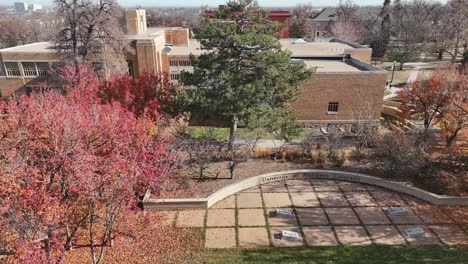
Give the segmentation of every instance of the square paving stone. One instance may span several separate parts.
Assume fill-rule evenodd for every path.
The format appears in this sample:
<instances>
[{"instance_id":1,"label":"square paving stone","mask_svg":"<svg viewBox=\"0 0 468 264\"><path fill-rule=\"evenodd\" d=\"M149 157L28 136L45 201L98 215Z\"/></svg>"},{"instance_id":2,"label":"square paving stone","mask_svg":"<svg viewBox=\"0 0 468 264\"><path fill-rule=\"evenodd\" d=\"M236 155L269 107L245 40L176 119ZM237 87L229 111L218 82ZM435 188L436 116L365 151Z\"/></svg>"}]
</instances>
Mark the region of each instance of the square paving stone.
<instances>
[{"instance_id":1,"label":"square paving stone","mask_svg":"<svg viewBox=\"0 0 468 264\"><path fill-rule=\"evenodd\" d=\"M217 203L210 208L213 208L215 209L220 208L235 208L235 196L233 195L230 196Z\"/></svg>"},{"instance_id":2,"label":"square paving stone","mask_svg":"<svg viewBox=\"0 0 468 264\"><path fill-rule=\"evenodd\" d=\"M333 231L331 227L329 226L319 226L317 227L303 227L302 229L304 233L305 239L308 245L311 246L332 246L337 245L337 242Z\"/></svg>"},{"instance_id":3,"label":"square paving stone","mask_svg":"<svg viewBox=\"0 0 468 264\"><path fill-rule=\"evenodd\" d=\"M337 226L339 227L335 227L335 231L340 242L345 245L367 245L371 244L371 240L362 226Z\"/></svg>"},{"instance_id":4,"label":"square paving stone","mask_svg":"<svg viewBox=\"0 0 468 264\"><path fill-rule=\"evenodd\" d=\"M314 191L312 186L309 180L289 180L286 182L289 190L289 192L312 192Z\"/></svg>"},{"instance_id":5,"label":"square paving stone","mask_svg":"<svg viewBox=\"0 0 468 264\"><path fill-rule=\"evenodd\" d=\"M239 193L237 196L237 204L238 208L260 208L263 206L262 201L261 194L259 193Z\"/></svg>"},{"instance_id":6,"label":"square paving stone","mask_svg":"<svg viewBox=\"0 0 468 264\"><path fill-rule=\"evenodd\" d=\"M349 202L352 206L377 206L377 204L374 200L369 193L365 192L346 192L345 195Z\"/></svg>"},{"instance_id":7,"label":"square paving stone","mask_svg":"<svg viewBox=\"0 0 468 264\"><path fill-rule=\"evenodd\" d=\"M208 210L207 219L207 226L209 227L230 226L234 226L235 224L235 210L233 209L210 209Z\"/></svg>"},{"instance_id":8,"label":"square paving stone","mask_svg":"<svg viewBox=\"0 0 468 264\"><path fill-rule=\"evenodd\" d=\"M235 229L233 228L207 228L206 231L206 236L205 247L208 248L232 248L236 246L236 238Z\"/></svg>"},{"instance_id":9,"label":"square paving stone","mask_svg":"<svg viewBox=\"0 0 468 264\"><path fill-rule=\"evenodd\" d=\"M295 226L297 227L276 227L270 228L270 232L272 241L274 245L274 246L281 247L293 247L302 246L303 242L299 227ZM279 234L281 234L282 230L290 231L299 233L300 239L295 241L286 240L280 238Z\"/></svg>"},{"instance_id":10,"label":"square paving stone","mask_svg":"<svg viewBox=\"0 0 468 264\"><path fill-rule=\"evenodd\" d=\"M346 192L349 191L365 191L369 188L367 188L368 185L351 182L341 181L337 183L339 184L338 185L341 190Z\"/></svg>"},{"instance_id":11,"label":"square paving stone","mask_svg":"<svg viewBox=\"0 0 468 264\"><path fill-rule=\"evenodd\" d=\"M298 225L296 216L288 217L276 216L275 214L275 210L277 209L269 208L271 209L267 209L268 219L269 225L272 226L296 226ZM292 208L280 208L283 209L288 210L292 210Z\"/></svg>"},{"instance_id":12,"label":"square paving stone","mask_svg":"<svg viewBox=\"0 0 468 264\"><path fill-rule=\"evenodd\" d=\"M378 204L382 206L405 206L406 204L402 198L396 193L391 192L387 191L379 190L377 191L372 191L371 194Z\"/></svg>"},{"instance_id":13,"label":"square paving stone","mask_svg":"<svg viewBox=\"0 0 468 264\"><path fill-rule=\"evenodd\" d=\"M403 235L410 245L425 245L440 244L439 240L437 238L427 227L420 225L398 225L397 227ZM425 232L424 236L420 237L406 237L404 234L404 230L407 228L417 228L415 227L419 227L424 228Z\"/></svg>"},{"instance_id":14,"label":"square paving stone","mask_svg":"<svg viewBox=\"0 0 468 264\"><path fill-rule=\"evenodd\" d=\"M321 205L320 204L315 193L313 192L297 192L293 193L294 192L290 193L293 205L297 207L318 207Z\"/></svg>"},{"instance_id":15,"label":"square paving stone","mask_svg":"<svg viewBox=\"0 0 468 264\"><path fill-rule=\"evenodd\" d=\"M424 223L428 223L432 224L437 223L452 223L453 221L447 214L447 213L442 207L433 205L424 205L422 206L413 207L413 208L417 216L418 214L419 218L421 218Z\"/></svg>"},{"instance_id":16,"label":"square paving stone","mask_svg":"<svg viewBox=\"0 0 468 264\"><path fill-rule=\"evenodd\" d=\"M261 185L261 186L263 193L283 193L287 192L286 186L284 181L279 181L281 182L275 182Z\"/></svg>"},{"instance_id":17,"label":"square paving stone","mask_svg":"<svg viewBox=\"0 0 468 264\"><path fill-rule=\"evenodd\" d=\"M387 216L382 210L380 207L358 207L360 208L355 208L355 210L357 214L363 223L367 225L370 224L390 224L390 221Z\"/></svg>"},{"instance_id":18,"label":"square paving stone","mask_svg":"<svg viewBox=\"0 0 468 264\"><path fill-rule=\"evenodd\" d=\"M430 226L431 230L439 237L442 242L448 245L464 245L468 244L468 236L464 231L463 229L458 226L454 225L437 225L435 226Z\"/></svg>"},{"instance_id":19,"label":"square paving stone","mask_svg":"<svg viewBox=\"0 0 468 264\"><path fill-rule=\"evenodd\" d=\"M242 247L248 248L261 247L267 247L269 246L269 242L267 230L264 226L259 228L239 228L239 245Z\"/></svg>"},{"instance_id":20,"label":"square paving stone","mask_svg":"<svg viewBox=\"0 0 468 264\"><path fill-rule=\"evenodd\" d=\"M204 225L204 220L206 212L205 210L184 210L178 212L176 224L177 227L203 227Z\"/></svg>"},{"instance_id":21,"label":"square paving stone","mask_svg":"<svg viewBox=\"0 0 468 264\"><path fill-rule=\"evenodd\" d=\"M468 224L468 206L448 206L450 207L446 207L445 210L455 222L456 223L464 224Z\"/></svg>"},{"instance_id":22,"label":"square paving stone","mask_svg":"<svg viewBox=\"0 0 468 264\"><path fill-rule=\"evenodd\" d=\"M345 225L360 224L359 220L351 208L326 208L325 210L329 218L331 223L335 225Z\"/></svg>"},{"instance_id":23,"label":"square paving stone","mask_svg":"<svg viewBox=\"0 0 468 264\"><path fill-rule=\"evenodd\" d=\"M341 192L317 192L316 194L324 207L332 207L349 206L349 203Z\"/></svg>"},{"instance_id":24,"label":"square paving stone","mask_svg":"<svg viewBox=\"0 0 468 264\"><path fill-rule=\"evenodd\" d=\"M419 224L423 222L416 216L416 215L411 208L407 207L404 207L409 211L405 214L397 215L389 215L387 212L387 214L394 224ZM384 208L384 209L386 212L388 208Z\"/></svg>"},{"instance_id":25,"label":"square paving stone","mask_svg":"<svg viewBox=\"0 0 468 264\"><path fill-rule=\"evenodd\" d=\"M406 244L406 243L405 239L401 236L399 232L394 226L390 225L381 225L377 226L366 226L366 227L375 243L377 244L390 245L395 245Z\"/></svg>"},{"instance_id":26,"label":"square paving stone","mask_svg":"<svg viewBox=\"0 0 468 264\"><path fill-rule=\"evenodd\" d=\"M259 186L255 186L250 188L249 188L242 191L241 193L260 193L260 188Z\"/></svg>"},{"instance_id":27,"label":"square paving stone","mask_svg":"<svg viewBox=\"0 0 468 264\"><path fill-rule=\"evenodd\" d=\"M291 207L292 205L291 201L290 201L288 193L263 193L263 197L265 204L266 208L286 207Z\"/></svg>"},{"instance_id":28,"label":"square paving stone","mask_svg":"<svg viewBox=\"0 0 468 264\"><path fill-rule=\"evenodd\" d=\"M238 218L239 226L265 226L266 224L264 213L264 209L239 209L238 214Z\"/></svg>"},{"instance_id":29,"label":"square paving stone","mask_svg":"<svg viewBox=\"0 0 468 264\"><path fill-rule=\"evenodd\" d=\"M337 183L333 180L320 180L314 179L310 181L314 187L315 191L322 192L339 191L339 188Z\"/></svg>"},{"instance_id":30,"label":"square paving stone","mask_svg":"<svg viewBox=\"0 0 468 264\"><path fill-rule=\"evenodd\" d=\"M301 225L327 225L328 221L324 212L322 208L296 208L296 211L298 215Z\"/></svg>"}]
</instances>

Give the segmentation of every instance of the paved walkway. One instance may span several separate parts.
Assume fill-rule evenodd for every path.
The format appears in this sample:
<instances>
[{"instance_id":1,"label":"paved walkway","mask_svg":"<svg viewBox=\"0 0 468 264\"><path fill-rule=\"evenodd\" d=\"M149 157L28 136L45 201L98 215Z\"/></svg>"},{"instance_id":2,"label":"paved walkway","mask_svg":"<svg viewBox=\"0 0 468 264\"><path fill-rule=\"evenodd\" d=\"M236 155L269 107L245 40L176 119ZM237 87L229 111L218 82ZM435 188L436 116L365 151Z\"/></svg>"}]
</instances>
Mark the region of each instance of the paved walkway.
<instances>
[{"instance_id":1,"label":"paved walkway","mask_svg":"<svg viewBox=\"0 0 468 264\"><path fill-rule=\"evenodd\" d=\"M314 246L353 245L385 244L389 245L468 244L468 232L467 228L468 220L464 215L468 212L467 208L434 206L411 197L368 185L347 182L313 179L311 180L291 180L266 184L243 191L229 197L206 210L188 210L163 212L164 218L163 223L181 227L204 228L206 232L205 243L206 248L262 247L275 246L275 247ZM410 227L422 227L426 233L419 238L405 236L403 230ZM283 230L297 232L301 238L296 241L282 240L279 235ZM404 207L408 209L407 215L390 216L386 213L389 207ZM273 212L278 208L293 210L295 217L276 217Z\"/></svg>"}]
</instances>

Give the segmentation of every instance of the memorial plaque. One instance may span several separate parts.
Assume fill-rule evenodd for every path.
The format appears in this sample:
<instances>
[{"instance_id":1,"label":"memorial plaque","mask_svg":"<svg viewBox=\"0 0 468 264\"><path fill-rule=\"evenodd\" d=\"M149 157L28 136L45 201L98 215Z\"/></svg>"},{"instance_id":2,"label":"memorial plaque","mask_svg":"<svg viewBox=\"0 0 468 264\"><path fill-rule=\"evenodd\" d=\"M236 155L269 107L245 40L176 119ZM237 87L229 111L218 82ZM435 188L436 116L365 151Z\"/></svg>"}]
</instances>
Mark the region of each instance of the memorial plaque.
<instances>
[{"instance_id":1,"label":"memorial plaque","mask_svg":"<svg viewBox=\"0 0 468 264\"><path fill-rule=\"evenodd\" d=\"M282 230L281 233L281 239L287 240L296 241L300 239L299 234L296 232L284 230Z\"/></svg>"},{"instance_id":2,"label":"memorial plaque","mask_svg":"<svg viewBox=\"0 0 468 264\"><path fill-rule=\"evenodd\" d=\"M423 228L419 227L415 227L417 228L408 228L404 229L404 232L405 236L410 237L420 237L424 236L425 232Z\"/></svg>"},{"instance_id":3,"label":"memorial plaque","mask_svg":"<svg viewBox=\"0 0 468 264\"><path fill-rule=\"evenodd\" d=\"M404 207L391 207L390 209L389 207L387 211L389 215L404 215L408 214L408 209Z\"/></svg>"},{"instance_id":4,"label":"memorial plaque","mask_svg":"<svg viewBox=\"0 0 468 264\"><path fill-rule=\"evenodd\" d=\"M282 209L276 209L275 214L275 216L280 217L293 217L295 216L293 211L292 210Z\"/></svg>"}]
</instances>

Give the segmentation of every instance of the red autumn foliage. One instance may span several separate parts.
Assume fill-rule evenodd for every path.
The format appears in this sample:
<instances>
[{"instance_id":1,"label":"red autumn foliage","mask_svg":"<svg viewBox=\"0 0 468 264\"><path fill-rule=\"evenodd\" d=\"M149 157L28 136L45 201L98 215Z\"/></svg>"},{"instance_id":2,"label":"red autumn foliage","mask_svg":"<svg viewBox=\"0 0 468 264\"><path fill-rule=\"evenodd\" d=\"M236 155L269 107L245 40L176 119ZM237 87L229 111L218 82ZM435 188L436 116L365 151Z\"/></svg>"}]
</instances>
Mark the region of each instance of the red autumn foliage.
<instances>
[{"instance_id":1,"label":"red autumn foliage","mask_svg":"<svg viewBox=\"0 0 468 264\"><path fill-rule=\"evenodd\" d=\"M73 66L61 69L65 90L60 92L56 90L23 96L0 104L1 117L0 122L0 213L0 248L11 253L9 257L24 263L56 263L62 261L65 249L73 245L76 232L83 229L87 230L92 262L97 264L102 261L105 248L96 245L109 245L112 240L117 217L134 209L147 188L158 190L172 187L174 182L169 171L169 164L172 158L166 147L166 139L157 132L157 123L145 116L137 116L120 103L104 104L97 95L99 82L89 66L82 65L79 77L74 75Z\"/></svg>"},{"instance_id":2,"label":"red autumn foliage","mask_svg":"<svg viewBox=\"0 0 468 264\"><path fill-rule=\"evenodd\" d=\"M442 134L445 138L447 147L451 145L461 130L465 128L468 121L468 77L466 73L461 73L456 69L436 71L429 80L419 81L412 83L410 89L400 91L399 96L402 101L400 108L402 118L407 118L413 114L421 114L424 121L424 126L426 130L431 126L437 125L442 129Z\"/></svg>"},{"instance_id":3,"label":"red autumn foliage","mask_svg":"<svg viewBox=\"0 0 468 264\"><path fill-rule=\"evenodd\" d=\"M145 73L137 78L133 78L127 75L115 74L109 80L102 83L99 88L99 94L104 103L118 102L139 117L145 114L149 114L152 118L157 119L159 113L171 113L173 110L174 99L175 93L167 75L158 75L151 73Z\"/></svg>"}]
</instances>

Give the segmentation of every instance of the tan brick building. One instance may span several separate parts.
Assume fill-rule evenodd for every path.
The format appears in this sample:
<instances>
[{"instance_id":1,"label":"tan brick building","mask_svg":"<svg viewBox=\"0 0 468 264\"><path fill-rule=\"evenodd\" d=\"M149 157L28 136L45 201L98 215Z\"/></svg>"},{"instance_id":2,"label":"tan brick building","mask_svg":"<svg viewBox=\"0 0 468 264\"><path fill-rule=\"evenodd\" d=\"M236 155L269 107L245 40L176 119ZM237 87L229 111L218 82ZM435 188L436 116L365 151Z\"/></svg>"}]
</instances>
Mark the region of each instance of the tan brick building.
<instances>
[{"instance_id":1,"label":"tan brick building","mask_svg":"<svg viewBox=\"0 0 468 264\"><path fill-rule=\"evenodd\" d=\"M321 125L325 123L353 123L364 107L373 106L372 119L379 120L385 84L385 71L370 65L372 49L337 39L332 39L325 42L308 42L301 39L279 39L283 48L291 52L291 59L301 60L316 71L311 79L304 82L303 86L304 90L297 101L291 104L304 123ZM138 9L126 11L126 16L128 37L135 50L134 54L128 54L129 74L135 77L146 71L158 74L168 74L174 83L178 82L181 72L193 70L190 61L190 55L198 56L203 52L198 42L189 38L189 30L181 27L163 28L147 28L145 10ZM60 56L53 48L51 43L41 42L0 50L0 88L1 96L7 96L16 91L36 85L42 81L49 67L56 63L60 62Z\"/></svg>"}]
</instances>

